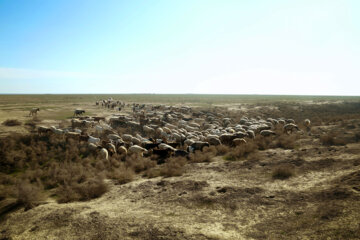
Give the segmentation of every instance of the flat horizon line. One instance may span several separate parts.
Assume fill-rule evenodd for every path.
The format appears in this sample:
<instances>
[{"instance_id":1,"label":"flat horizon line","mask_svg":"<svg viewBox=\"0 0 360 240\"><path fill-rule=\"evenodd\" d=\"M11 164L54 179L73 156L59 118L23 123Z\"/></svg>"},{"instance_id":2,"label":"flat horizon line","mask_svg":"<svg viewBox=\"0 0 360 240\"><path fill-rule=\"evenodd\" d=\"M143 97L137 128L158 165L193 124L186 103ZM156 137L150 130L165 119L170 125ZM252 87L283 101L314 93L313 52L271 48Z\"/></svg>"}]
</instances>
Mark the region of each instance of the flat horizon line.
<instances>
[{"instance_id":1,"label":"flat horizon line","mask_svg":"<svg viewBox=\"0 0 360 240\"><path fill-rule=\"evenodd\" d=\"M360 95L339 95L333 94L325 95L321 94L317 95L307 94L254 94L236 94L216 93L0 93L0 95L215 95L236 96L313 96L328 97L332 96L339 97L360 97Z\"/></svg>"}]
</instances>

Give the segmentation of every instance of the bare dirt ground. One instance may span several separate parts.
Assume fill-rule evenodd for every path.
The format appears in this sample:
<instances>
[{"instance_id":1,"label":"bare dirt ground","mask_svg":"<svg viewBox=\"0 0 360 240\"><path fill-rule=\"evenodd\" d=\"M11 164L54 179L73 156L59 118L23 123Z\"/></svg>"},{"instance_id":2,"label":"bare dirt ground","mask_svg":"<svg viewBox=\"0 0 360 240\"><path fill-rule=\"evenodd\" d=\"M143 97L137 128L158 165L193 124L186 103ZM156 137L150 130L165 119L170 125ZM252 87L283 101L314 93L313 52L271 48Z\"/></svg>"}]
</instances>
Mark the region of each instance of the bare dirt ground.
<instances>
[{"instance_id":1,"label":"bare dirt ground","mask_svg":"<svg viewBox=\"0 0 360 240\"><path fill-rule=\"evenodd\" d=\"M360 144L356 134L360 132L360 118L356 117L344 119L339 115L337 120L332 119L320 121L312 128L312 136L304 134L298 137L293 149L273 148L251 153L246 158L234 161L227 161L221 156L213 158L211 162L197 163L187 163L183 176L166 178L164 177L148 178L137 175L135 180L126 184L118 185L111 180L106 180L111 189L102 196L91 201L60 204L50 197L39 206L26 211L21 208L12 211L0 220L0 239L155 239L215 239L360 239ZM68 103L59 106L55 105L41 110L39 114L40 124L49 125L63 121L72 115L73 108L80 107L86 109L90 115L107 116L118 112L98 108L91 102L79 105ZM17 118L24 123L28 118L27 113L24 109L15 110L14 106L8 109L0 108L0 122L10 118ZM339 144L324 145L319 138L331 132L336 133L338 138L354 140ZM290 178L283 180L272 178L272 172L280 166L285 166L295 172ZM0 125L0 134L5 135L12 131L24 133L28 131L25 126L7 127ZM238 109L244 113L262 110L248 108L244 106L234 107L231 111ZM269 111L275 111L272 106Z\"/></svg>"}]
</instances>

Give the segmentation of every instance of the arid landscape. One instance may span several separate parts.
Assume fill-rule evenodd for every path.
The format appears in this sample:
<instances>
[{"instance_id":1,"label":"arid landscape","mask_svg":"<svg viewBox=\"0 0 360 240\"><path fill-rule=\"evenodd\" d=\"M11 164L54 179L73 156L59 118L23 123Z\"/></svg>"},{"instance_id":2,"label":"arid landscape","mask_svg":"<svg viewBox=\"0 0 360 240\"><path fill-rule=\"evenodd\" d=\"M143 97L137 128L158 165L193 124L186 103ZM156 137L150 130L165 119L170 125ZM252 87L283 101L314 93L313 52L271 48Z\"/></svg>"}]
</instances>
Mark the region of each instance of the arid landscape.
<instances>
[{"instance_id":1,"label":"arid landscape","mask_svg":"<svg viewBox=\"0 0 360 240\"><path fill-rule=\"evenodd\" d=\"M116 94L110 95L0 95L0 239L139 239L159 240L214 239L360 239L360 97L233 95L204 95ZM84 113L75 114L75 110L84 110Z\"/></svg>"}]
</instances>

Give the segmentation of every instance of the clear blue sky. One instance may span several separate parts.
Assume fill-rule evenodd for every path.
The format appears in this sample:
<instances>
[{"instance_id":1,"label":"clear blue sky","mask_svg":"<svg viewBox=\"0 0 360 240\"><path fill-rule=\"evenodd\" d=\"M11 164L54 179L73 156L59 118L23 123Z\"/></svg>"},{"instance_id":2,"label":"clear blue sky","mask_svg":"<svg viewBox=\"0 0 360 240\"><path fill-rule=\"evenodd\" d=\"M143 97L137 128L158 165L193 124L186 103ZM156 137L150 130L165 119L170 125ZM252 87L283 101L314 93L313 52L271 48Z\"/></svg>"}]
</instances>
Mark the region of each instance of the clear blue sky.
<instances>
[{"instance_id":1,"label":"clear blue sky","mask_svg":"<svg viewBox=\"0 0 360 240\"><path fill-rule=\"evenodd\" d=\"M360 1L332 0L216 0L129 0L125 1L117 0L102 1L84 0L0 0L0 93L201 93L246 94L300 94L323 95L360 95Z\"/></svg>"}]
</instances>

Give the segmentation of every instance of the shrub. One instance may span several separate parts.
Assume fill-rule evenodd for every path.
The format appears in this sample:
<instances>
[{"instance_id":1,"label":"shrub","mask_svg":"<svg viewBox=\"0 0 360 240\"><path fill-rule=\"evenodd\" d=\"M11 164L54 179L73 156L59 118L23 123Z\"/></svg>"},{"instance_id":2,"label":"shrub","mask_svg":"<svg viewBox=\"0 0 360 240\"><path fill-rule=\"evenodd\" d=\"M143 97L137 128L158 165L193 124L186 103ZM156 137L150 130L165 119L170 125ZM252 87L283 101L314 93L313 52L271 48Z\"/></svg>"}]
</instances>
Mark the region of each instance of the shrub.
<instances>
[{"instance_id":1,"label":"shrub","mask_svg":"<svg viewBox=\"0 0 360 240\"><path fill-rule=\"evenodd\" d=\"M289 178L294 175L294 173L290 166L279 166L281 167L277 167L272 173L272 177L273 179L277 179L284 180Z\"/></svg>"},{"instance_id":2,"label":"shrub","mask_svg":"<svg viewBox=\"0 0 360 240\"><path fill-rule=\"evenodd\" d=\"M320 137L320 142L324 145L330 146L333 145L344 145L346 144L344 140L337 137L336 136L334 133L329 133Z\"/></svg>"},{"instance_id":3,"label":"shrub","mask_svg":"<svg viewBox=\"0 0 360 240\"><path fill-rule=\"evenodd\" d=\"M186 163L187 162L186 158L180 157L176 157L178 158L171 158L167 160L160 170L160 174L165 177L180 176L183 174L184 170L184 166Z\"/></svg>"},{"instance_id":4,"label":"shrub","mask_svg":"<svg viewBox=\"0 0 360 240\"><path fill-rule=\"evenodd\" d=\"M208 162L212 162L211 161L214 156L212 152L200 151L195 151L195 153L191 153L190 156L190 161L194 163Z\"/></svg>"},{"instance_id":5,"label":"shrub","mask_svg":"<svg viewBox=\"0 0 360 240\"><path fill-rule=\"evenodd\" d=\"M277 147L287 149L294 149L295 147L295 143L297 136L298 135L293 134L289 135L285 134L282 134L277 138L275 142L274 147Z\"/></svg>"},{"instance_id":6,"label":"shrub","mask_svg":"<svg viewBox=\"0 0 360 240\"><path fill-rule=\"evenodd\" d=\"M130 168L126 168L123 164L122 166L109 172L108 171L107 177L108 177L115 180L117 184L124 184L132 181L134 177L134 171Z\"/></svg>"},{"instance_id":7,"label":"shrub","mask_svg":"<svg viewBox=\"0 0 360 240\"><path fill-rule=\"evenodd\" d=\"M19 183L17 188L18 190L17 198L17 202L23 205L26 211L36 206L37 202L41 200L42 198L40 188L36 186L31 184L27 181L23 181Z\"/></svg>"},{"instance_id":8,"label":"shrub","mask_svg":"<svg viewBox=\"0 0 360 240\"><path fill-rule=\"evenodd\" d=\"M57 189L56 194L58 197L57 201L59 202L57 203L64 203L76 201L84 201L99 197L103 195L108 189L108 187L104 182L102 178L98 177L87 180L87 181L80 183L73 182L64 184Z\"/></svg>"},{"instance_id":9,"label":"shrub","mask_svg":"<svg viewBox=\"0 0 360 240\"><path fill-rule=\"evenodd\" d=\"M2 124L6 126L17 126L21 125L21 122L15 119L9 119L5 121L2 123Z\"/></svg>"}]
</instances>

